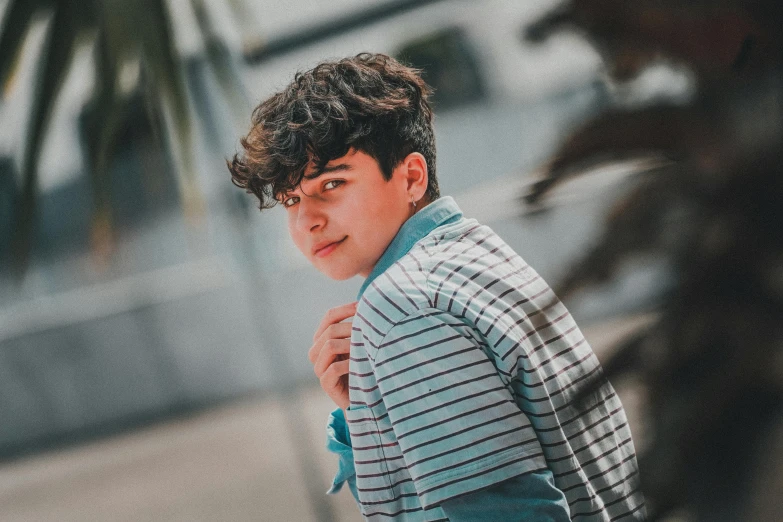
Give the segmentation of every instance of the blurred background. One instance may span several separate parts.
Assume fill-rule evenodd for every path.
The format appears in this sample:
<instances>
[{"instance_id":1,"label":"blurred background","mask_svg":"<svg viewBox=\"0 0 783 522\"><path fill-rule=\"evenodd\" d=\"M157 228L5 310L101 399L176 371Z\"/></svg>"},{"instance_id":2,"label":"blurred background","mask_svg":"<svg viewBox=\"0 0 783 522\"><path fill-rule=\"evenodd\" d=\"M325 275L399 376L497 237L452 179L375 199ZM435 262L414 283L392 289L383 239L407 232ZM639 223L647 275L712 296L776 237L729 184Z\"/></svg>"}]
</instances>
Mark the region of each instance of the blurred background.
<instances>
[{"instance_id":1,"label":"blurred background","mask_svg":"<svg viewBox=\"0 0 783 522\"><path fill-rule=\"evenodd\" d=\"M363 51L386 52L424 70L424 78L434 88L439 184L469 215L490 226L559 290L610 374L628 410L638 451L654 457L641 469L653 517L677 520L773 520L780 513L780 470L781 304L780 139L781 135L780 10L771 2L640 2L633 8L616 1L298 0L282 3L233 0L0 0L0 483L0 520L361 520L348 491L326 497L336 463L324 449L324 425L332 405L319 389L306 356L314 330L327 309L353 300L362 281L332 282L310 267L288 238L281 209L260 213L255 200L232 185L224 161L235 153L256 104L288 83L296 71Z\"/></svg>"}]
</instances>

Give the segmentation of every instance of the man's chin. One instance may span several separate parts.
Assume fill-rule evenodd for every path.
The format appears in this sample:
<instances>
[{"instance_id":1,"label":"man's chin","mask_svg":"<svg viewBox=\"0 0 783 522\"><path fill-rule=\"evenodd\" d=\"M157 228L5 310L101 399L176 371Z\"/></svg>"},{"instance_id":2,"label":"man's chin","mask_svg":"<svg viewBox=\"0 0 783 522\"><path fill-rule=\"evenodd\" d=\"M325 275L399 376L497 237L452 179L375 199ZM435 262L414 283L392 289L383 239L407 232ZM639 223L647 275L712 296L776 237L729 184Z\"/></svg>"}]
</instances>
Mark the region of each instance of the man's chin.
<instances>
[{"instance_id":1,"label":"man's chin","mask_svg":"<svg viewBox=\"0 0 783 522\"><path fill-rule=\"evenodd\" d=\"M342 267L316 266L317 269L332 280L341 281L349 279L357 275L357 272L346 267Z\"/></svg>"}]
</instances>

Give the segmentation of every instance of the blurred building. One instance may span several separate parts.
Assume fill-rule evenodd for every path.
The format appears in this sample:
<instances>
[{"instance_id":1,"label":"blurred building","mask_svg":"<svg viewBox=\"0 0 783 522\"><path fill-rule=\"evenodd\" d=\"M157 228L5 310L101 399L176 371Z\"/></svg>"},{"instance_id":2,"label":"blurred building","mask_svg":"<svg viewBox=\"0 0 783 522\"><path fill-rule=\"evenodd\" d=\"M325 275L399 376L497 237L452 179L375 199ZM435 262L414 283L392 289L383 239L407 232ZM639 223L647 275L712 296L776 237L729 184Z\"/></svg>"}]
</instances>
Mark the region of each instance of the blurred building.
<instances>
[{"instance_id":1,"label":"blurred building","mask_svg":"<svg viewBox=\"0 0 783 522\"><path fill-rule=\"evenodd\" d=\"M141 105L127 117L127 129L112 165L111 190L116 239L110 256L97 255L90 234L93 203L79 136L86 125L95 123L84 104L92 83L89 52L78 55L61 98L42 160L37 225L31 264L22 280L0 273L0 456L8 456L119 429L176 412L247 394L285 392L313 379L306 353L314 330L326 309L353 300L361 281L333 283L312 269L288 239L281 210L258 213L255 202L232 185L223 161L234 153L240 133L232 108L210 94L219 88L205 66L204 48L189 36L193 15L187 2L171 2L180 47L186 57L186 74L193 112L199 115L195 156L206 210L196 217L183 214L168 154L156 144L150 118ZM602 211L623 173L610 173L562 195L563 205L536 219L524 216L518 197L567 131L606 104L610 95L599 78L598 57L578 36L562 35L534 48L522 41L522 28L555 2L467 1L422 2L418 8L408 2L343 0L339 2L248 3L246 25L257 28L258 41L242 41L236 22L225 22L220 32L237 63L248 99L244 127L254 104L286 84L295 72L324 60L369 51L391 53L421 67L435 90L438 171L442 192L454 196L467 214L491 226L550 282L556 282L572 257L594 238ZM23 72L14 93L0 108L0 253L7 258L11 204L7 196L15 185L14 165L29 99ZM576 318L585 321L605 317L624 305L623 297L649 292L656 274L637 274L613 290L612 300L597 294L571 305ZM217 19L229 20L225 3L216 0L206 3ZM35 58L35 33L25 59L30 67ZM650 84L672 84L667 75Z\"/></svg>"}]
</instances>

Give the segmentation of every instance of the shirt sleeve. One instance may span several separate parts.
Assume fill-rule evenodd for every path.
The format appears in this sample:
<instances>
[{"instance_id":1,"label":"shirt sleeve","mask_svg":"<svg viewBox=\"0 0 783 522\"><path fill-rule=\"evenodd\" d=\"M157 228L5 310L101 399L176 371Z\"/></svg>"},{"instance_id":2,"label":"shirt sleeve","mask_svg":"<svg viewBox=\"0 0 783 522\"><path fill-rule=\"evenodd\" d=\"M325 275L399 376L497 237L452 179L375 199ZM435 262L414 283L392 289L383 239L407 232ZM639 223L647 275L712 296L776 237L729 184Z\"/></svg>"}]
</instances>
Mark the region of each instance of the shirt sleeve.
<instances>
[{"instance_id":1,"label":"shirt sleeve","mask_svg":"<svg viewBox=\"0 0 783 522\"><path fill-rule=\"evenodd\" d=\"M552 471L544 470L513 477L488 488L442 502L441 507L451 522L492 522L500 520L511 522L533 520L537 522L570 522L569 508L564 494L555 486Z\"/></svg>"},{"instance_id":2,"label":"shirt sleeve","mask_svg":"<svg viewBox=\"0 0 783 522\"><path fill-rule=\"evenodd\" d=\"M341 490L346 482L354 498L358 502L358 493L356 489L356 479L355 466L349 432L342 408L337 408L330 414L327 425L327 437L326 446L327 450L338 456L338 470L333 480L332 487L326 492L329 494L335 494Z\"/></svg>"},{"instance_id":3,"label":"shirt sleeve","mask_svg":"<svg viewBox=\"0 0 783 522\"><path fill-rule=\"evenodd\" d=\"M374 357L370 357L380 394L405 462L423 506L427 508L455 497L486 488L522 474L548 469L538 439L529 419L521 410L498 373L489 355L490 351L473 328L452 314L433 308L425 308L397 323L372 350Z\"/></svg>"}]
</instances>

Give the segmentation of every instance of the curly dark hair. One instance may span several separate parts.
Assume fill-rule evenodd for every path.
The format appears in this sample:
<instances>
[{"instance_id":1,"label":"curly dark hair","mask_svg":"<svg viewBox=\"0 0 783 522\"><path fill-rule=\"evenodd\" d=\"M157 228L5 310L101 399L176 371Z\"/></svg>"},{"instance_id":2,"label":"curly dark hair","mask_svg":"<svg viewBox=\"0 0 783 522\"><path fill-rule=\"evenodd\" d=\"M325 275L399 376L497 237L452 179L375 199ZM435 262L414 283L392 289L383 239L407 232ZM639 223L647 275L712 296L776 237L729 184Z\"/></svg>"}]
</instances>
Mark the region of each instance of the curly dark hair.
<instances>
[{"instance_id":1,"label":"curly dark hair","mask_svg":"<svg viewBox=\"0 0 783 522\"><path fill-rule=\"evenodd\" d=\"M354 57L320 64L305 73L299 72L289 86L261 103L253 112L251 130L241 141L245 155L236 154L228 164L233 183L258 197L261 209L274 207L279 195L296 188L305 176L305 168L311 160L316 170L306 178L316 178L329 161L343 156L353 149L366 153L377 161L384 178L388 181L394 169L411 152L420 152L426 160L429 180L425 198L432 202L440 196L435 170L436 151L432 122L433 114L428 99L431 90L422 79L419 70L406 66L383 54L361 53Z\"/></svg>"}]
</instances>

